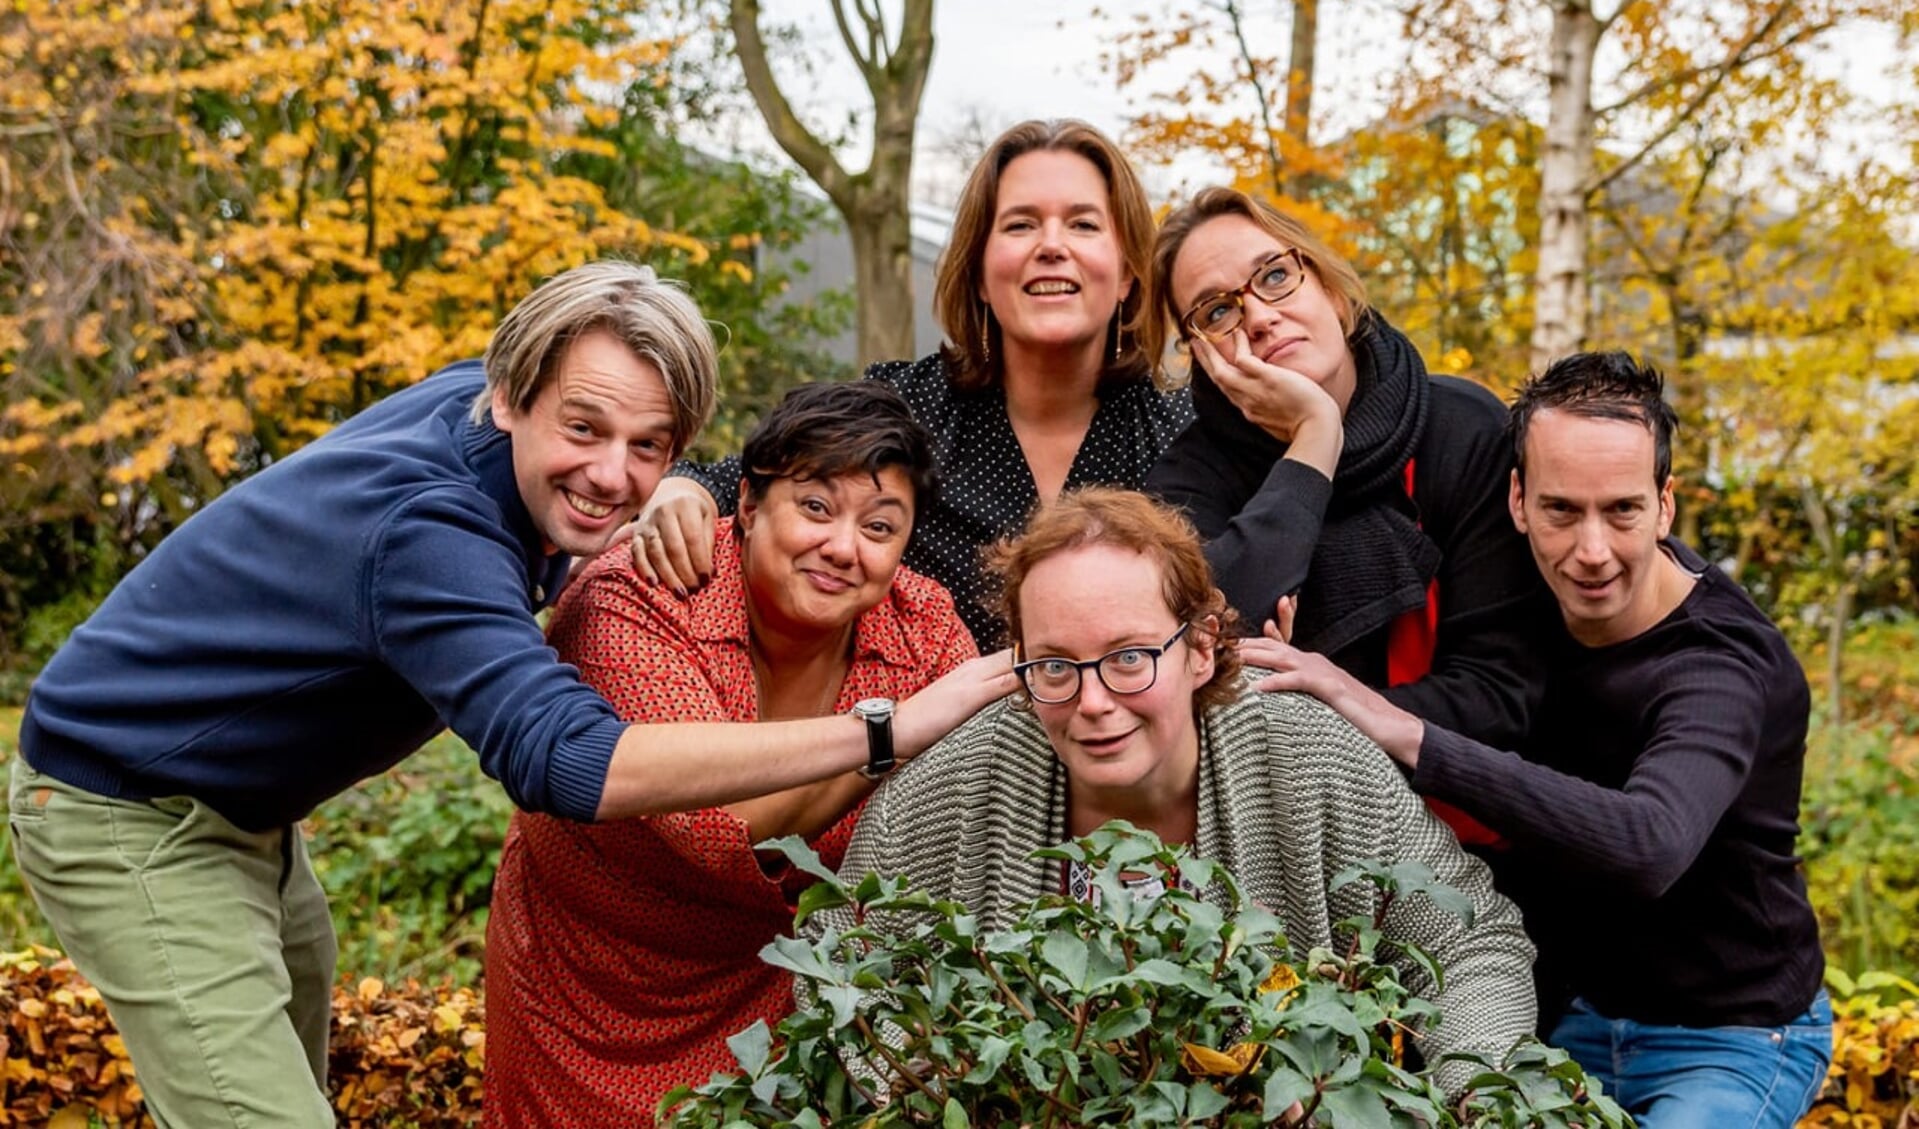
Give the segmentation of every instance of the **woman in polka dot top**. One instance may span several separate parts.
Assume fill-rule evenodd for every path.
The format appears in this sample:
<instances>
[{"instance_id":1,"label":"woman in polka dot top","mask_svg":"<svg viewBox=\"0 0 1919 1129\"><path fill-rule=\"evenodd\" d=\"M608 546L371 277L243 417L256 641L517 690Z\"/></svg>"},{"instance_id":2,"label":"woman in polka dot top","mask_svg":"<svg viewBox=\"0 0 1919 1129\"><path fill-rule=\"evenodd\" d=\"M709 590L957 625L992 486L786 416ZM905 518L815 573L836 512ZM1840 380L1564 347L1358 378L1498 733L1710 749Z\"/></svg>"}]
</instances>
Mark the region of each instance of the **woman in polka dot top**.
<instances>
[{"instance_id":1,"label":"woman in polka dot top","mask_svg":"<svg viewBox=\"0 0 1919 1129\"><path fill-rule=\"evenodd\" d=\"M1133 170L1111 141L1083 121L1022 122L999 137L974 169L957 208L953 233L937 270L934 306L949 341L937 352L919 360L877 363L865 375L894 386L934 436L936 461L946 488L926 513L905 563L947 586L979 646L996 647L1000 630L979 560L980 548L1020 529L1036 504L1076 485L1105 484L1138 488L1161 453L1192 419L1190 396L1155 386L1156 359L1141 348L1142 287L1153 237L1152 210ZM634 542L642 573L687 590L710 576L714 521L737 503L738 461L731 459L709 466L682 465L663 483L639 523L645 533Z\"/></svg>"},{"instance_id":2,"label":"woman in polka dot top","mask_svg":"<svg viewBox=\"0 0 1919 1129\"><path fill-rule=\"evenodd\" d=\"M738 1067L724 1040L759 1019L775 1025L793 1004L789 976L758 959L759 949L790 928L797 898L812 879L751 845L784 834L803 834L828 865L837 865L874 780L852 771L814 785L694 812L591 824L521 812L512 821L494 888L487 951L487 1126L652 1126L657 1103L670 1088ZM746 445L748 487L737 518L722 523L711 583L687 601L639 578L629 552L603 553L562 595L550 625L551 643L630 722L747 722L844 714L863 699L912 697L934 682L976 680L980 706L1013 686L1007 658L979 659L944 589L899 565L919 508L932 494L931 439L890 388L863 383L813 385L795 390L769 414Z\"/></svg>"}]
</instances>

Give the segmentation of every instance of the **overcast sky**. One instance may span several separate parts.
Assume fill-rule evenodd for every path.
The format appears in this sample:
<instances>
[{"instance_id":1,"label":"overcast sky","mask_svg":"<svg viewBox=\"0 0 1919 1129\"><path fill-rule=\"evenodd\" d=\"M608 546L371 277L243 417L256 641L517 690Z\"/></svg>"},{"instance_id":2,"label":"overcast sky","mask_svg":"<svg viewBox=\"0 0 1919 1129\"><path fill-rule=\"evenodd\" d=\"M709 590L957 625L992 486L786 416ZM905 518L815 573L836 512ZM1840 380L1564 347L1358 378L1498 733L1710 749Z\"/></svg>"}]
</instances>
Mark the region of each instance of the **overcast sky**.
<instances>
[{"instance_id":1,"label":"overcast sky","mask_svg":"<svg viewBox=\"0 0 1919 1129\"><path fill-rule=\"evenodd\" d=\"M1117 137L1150 89L1177 86L1177 66L1194 67L1202 56L1194 51L1152 73L1155 79L1122 93L1099 61L1115 34L1138 15L1164 19L1169 0L1097 0L1104 17L1092 17L1092 0L939 0L935 8L935 55L922 106L919 135L928 188L936 190L956 174L940 168L942 143L979 121L990 133L1031 117L1081 117ZM1324 6L1320 31L1321 89L1316 106L1316 129L1338 132L1366 121L1381 104L1375 88L1391 52L1363 46L1367 34L1394 43L1398 31L1381 0L1348 0ZM798 86L808 93L793 98L809 121L829 121L866 95L840 44L827 5L820 0L764 0L765 22L797 24L817 47L816 81ZM1288 33L1280 1L1248 4L1247 33L1258 54L1284 57ZM1169 194L1180 181L1203 177L1215 167L1197 157L1175 169L1140 169L1155 197ZM1209 68L1222 74L1232 61L1222 55ZM863 156L848 156L849 168L863 163Z\"/></svg>"},{"instance_id":2,"label":"overcast sky","mask_svg":"<svg viewBox=\"0 0 1919 1129\"><path fill-rule=\"evenodd\" d=\"M963 173L942 151L949 139L985 128L987 136L1026 117L1078 116L1118 137L1151 89L1176 86L1180 69L1198 65L1203 56L1193 50L1149 73L1153 80L1122 92L1099 61L1117 31L1139 15L1165 20L1172 0L1096 0L1105 16L1093 17L1094 0L939 0L935 7L936 48L919 124L921 196L950 197ZM1322 5L1314 137L1334 137L1374 119L1384 105L1383 86L1404 58L1399 25L1390 0L1343 0ZM815 47L816 71L808 81L787 84L793 100L809 123L829 123L866 102L866 94L839 41L825 0L764 0L765 22L798 24ZM1825 51L1826 67L1853 77L1876 96L1914 98L1908 71L1896 85L1883 81L1896 47L1886 39L1855 36ZM1284 58L1288 28L1281 0L1245 4L1247 33L1256 54ZM1140 167L1150 193L1158 200L1212 178L1217 166L1199 154L1173 168ZM1911 143L1887 128L1881 137L1858 136L1857 142L1891 158ZM735 142L774 151L761 126L757 137L743 136ZM1207 68L1224 74L1233 61L1223 49ZM864 165L864 153L850 151L842 158L852 169Z\"/></svg>"}]
</instances>

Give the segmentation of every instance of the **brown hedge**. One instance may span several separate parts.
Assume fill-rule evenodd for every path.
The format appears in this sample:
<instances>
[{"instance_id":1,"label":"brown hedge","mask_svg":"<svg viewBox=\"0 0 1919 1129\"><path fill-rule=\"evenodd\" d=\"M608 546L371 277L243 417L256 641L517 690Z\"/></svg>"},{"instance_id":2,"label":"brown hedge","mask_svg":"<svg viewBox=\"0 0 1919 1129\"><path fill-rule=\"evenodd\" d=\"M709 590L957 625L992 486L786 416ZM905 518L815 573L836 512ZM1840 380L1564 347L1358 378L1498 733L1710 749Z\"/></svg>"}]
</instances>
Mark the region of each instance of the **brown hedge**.
<instances>
[{"instance_id":1,"label":"brown hedge","mask_svg":"<svg viewBox=\"0 0 1919 1129\"><path fill-rule=\"evenodd\" d=\"M335 990L330 1055L332 1097L341 1126L356 1129L403 1124L426 1129L478 1126L483 1098L484 1023L480 996L470 988L426 987L412 981L397 989L370 978ZM97 993L57 951L39 947L22 953L0 955L0 1060L0 1126L86 1127L93 1112L107 1125L150 1128L133 1067Z\"/></svg>"}]
</instances>

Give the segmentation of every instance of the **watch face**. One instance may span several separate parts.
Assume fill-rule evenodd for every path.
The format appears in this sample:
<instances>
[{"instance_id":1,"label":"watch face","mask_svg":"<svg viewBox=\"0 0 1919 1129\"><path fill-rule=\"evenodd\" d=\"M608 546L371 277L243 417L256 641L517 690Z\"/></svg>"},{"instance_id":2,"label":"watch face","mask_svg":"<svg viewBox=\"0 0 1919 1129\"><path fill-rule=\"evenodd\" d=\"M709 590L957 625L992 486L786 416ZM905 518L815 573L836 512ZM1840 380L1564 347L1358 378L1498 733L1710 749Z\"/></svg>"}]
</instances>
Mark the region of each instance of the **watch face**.
<instances>
[{"instance_id":1,"label":"watch face","mask_svg":"<svg viewBox=\"0 0 1919 1129\"><path fill-rule=\"evenodd\" d=\"M894 700L883 698L869 698L856 703L852 712L866 720L881 721L891 719L895 706Z\"/></svg>"}]
</instances>

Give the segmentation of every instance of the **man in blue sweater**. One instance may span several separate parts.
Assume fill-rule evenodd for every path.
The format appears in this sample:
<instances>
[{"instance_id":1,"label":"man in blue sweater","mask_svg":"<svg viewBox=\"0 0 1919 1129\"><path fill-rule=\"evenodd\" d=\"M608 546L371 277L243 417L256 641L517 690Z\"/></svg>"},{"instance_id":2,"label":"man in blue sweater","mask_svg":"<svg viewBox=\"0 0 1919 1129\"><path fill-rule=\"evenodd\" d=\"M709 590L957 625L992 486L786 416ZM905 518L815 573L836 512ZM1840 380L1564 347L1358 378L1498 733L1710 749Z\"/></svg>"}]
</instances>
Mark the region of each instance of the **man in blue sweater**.
<instances>
[{"instance_id":1,"label":"man in blue sweater","mask_svg":"<svg viewBox=\"0 0 1919 1129\"><path fill-rule=\"evenodd\" d=\"M1263 686L1307 690L1327 701L1407 768L1414 791L1453 803L1508 838L1512 848L1492 859L1502 890L1520 906L1539 950L1543 1008L1557 1004L1547 1039L1571 1052L1646 1129L1789 1129L1817 1096L1831 1056L1831 1010L1821 986L1824 965L1815 919L1794 851L1810 697L1803 672L1782 635L1738 585L1668 533L1675 513L1670 455L1675 418L1658 373L1617 352L1569 356L1523 387L1511 412L1514 457L1509 508L1559 606L1563 627L1548 658L1546 694L1531 731L1513 752L1496 749L1413 717L1339 675L1325 660L1264 639L1249 649L1249 660L1281 671Z\"/></svg>"},{"instance_id":2,"label":"man in blue sweater","mask_svg":"<svg viewBox=\"0 0 1919 1129\"><path fill-rule=\"evenodd\" d=\"M20 867L65 948L107 1001L160 1126L333 1126L324 1086L335 937L296 824L323 799L401 760L444 726L461 735L520 806L585 821L715 805L817 781L869 763L869 724L848 716L787 723L772 741L758 725L627 725L547 647L534 614L558 593L572 557L602 550L712 413L716 349L692 300L642 266L602 261L556 276L507 314L482 361L457 364L382 402L212 501L135 568L49 663L31 690L11 779L9 818ZM1010 674L975 663L902 704L894 720L897 754L909 757L1010 685Z\"/></svg>"}]
</instances>

